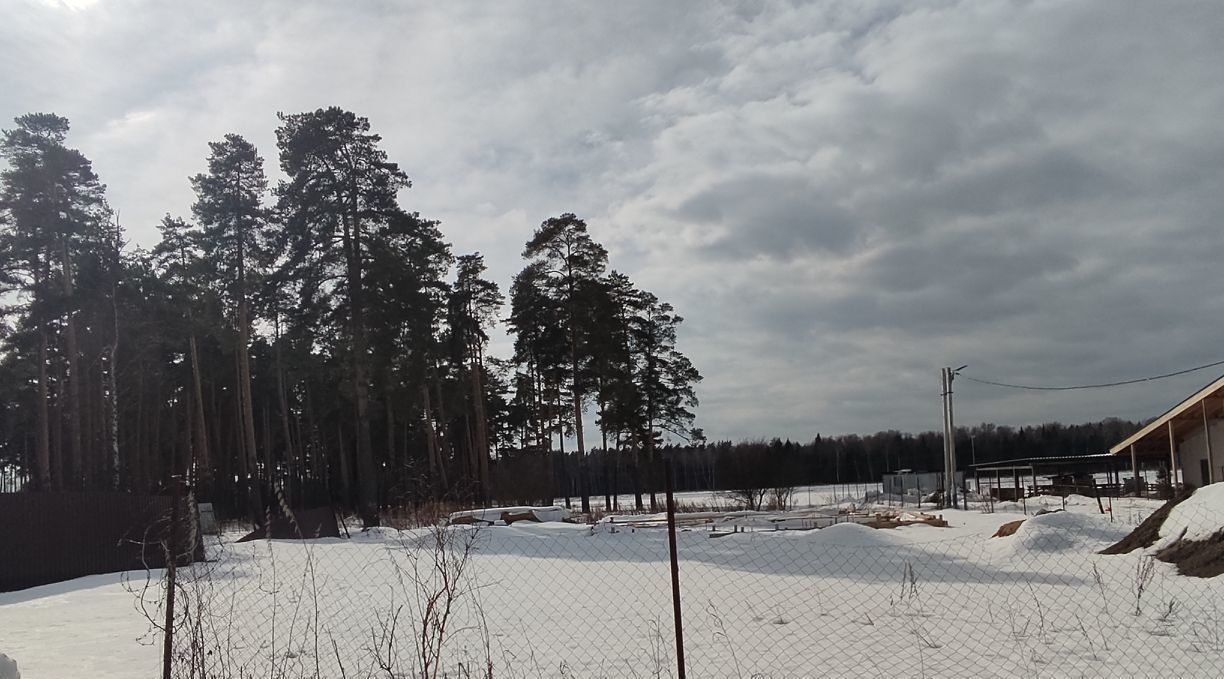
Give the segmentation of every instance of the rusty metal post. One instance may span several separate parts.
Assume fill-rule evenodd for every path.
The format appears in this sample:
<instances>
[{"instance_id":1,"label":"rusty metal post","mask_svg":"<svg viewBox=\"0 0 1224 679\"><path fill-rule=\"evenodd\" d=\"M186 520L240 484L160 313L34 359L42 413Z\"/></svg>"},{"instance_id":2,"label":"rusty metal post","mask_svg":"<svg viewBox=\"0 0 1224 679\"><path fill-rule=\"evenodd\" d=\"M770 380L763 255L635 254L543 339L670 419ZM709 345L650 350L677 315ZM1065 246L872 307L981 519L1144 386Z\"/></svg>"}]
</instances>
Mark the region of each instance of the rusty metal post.
<instances>
[{"instance_id":1,"label":"rusty metal post","mask_svg":"<svg viewBox=\"0 0 1224 679\"><path fill-rule=\"evenodd\" d=\"M181 484L179 477L171 477L171 502L170 523L165 550L165 556L167 572L167 592L164 634L163 661L162 679L171 679L172 671L174 616L178 551L178 535L180 519L180 504L182 500Z\"/></svg>"},{"instance_id":2,"label":"rusty metal post","mask_svg":"<svg viewBox=\"0 0 1224 679\"><path fill-rule=\"evenodd\" d=\"M684 652L682 611L680 590L676 536L674 491L672 463L669 455L664 463L665 469L665 486L667 510L668 539L670 559L672 592L676 650L678 678L685 679L686 675Z\"/></svg>"}]
</instances>

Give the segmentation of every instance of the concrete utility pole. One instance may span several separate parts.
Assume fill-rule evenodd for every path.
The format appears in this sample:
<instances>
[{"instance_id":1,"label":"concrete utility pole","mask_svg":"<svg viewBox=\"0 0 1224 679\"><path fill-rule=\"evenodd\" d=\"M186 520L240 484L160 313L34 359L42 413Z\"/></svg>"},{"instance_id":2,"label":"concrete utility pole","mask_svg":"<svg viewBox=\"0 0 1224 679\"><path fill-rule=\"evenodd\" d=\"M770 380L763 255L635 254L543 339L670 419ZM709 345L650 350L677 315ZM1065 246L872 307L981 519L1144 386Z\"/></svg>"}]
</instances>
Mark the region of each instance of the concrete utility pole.
<instances>
[{"instance_id":1,"label":"concrete utility pole","mask_svg":"<svg viewBox=\"0 0 1224 679\"><path fill-rule=\"evenodd\" d=\"M956 507L958 496L958 491L956 483L956 473L957 465L955 445L955 430L952 397L952 385L955 375L967 366L962 366L954 370L948 366L941 370L944 428L945 498L945 506Z\"/></svg>"},{"instance_id":2,"label":"concrete utility pole","mask_svg":"<svg viewBox=\"0 0 1224 679\"><path fill-rule=\"evenodd\" d=\"M953 481L951 474L952 467L948 442L950 438L949 425L949 389L948 368L944 366L941 370L941 385L943 428L944 475L943 484L944 494L942 504L946 507L949 503Z\"/></svg>"}]
</instances>

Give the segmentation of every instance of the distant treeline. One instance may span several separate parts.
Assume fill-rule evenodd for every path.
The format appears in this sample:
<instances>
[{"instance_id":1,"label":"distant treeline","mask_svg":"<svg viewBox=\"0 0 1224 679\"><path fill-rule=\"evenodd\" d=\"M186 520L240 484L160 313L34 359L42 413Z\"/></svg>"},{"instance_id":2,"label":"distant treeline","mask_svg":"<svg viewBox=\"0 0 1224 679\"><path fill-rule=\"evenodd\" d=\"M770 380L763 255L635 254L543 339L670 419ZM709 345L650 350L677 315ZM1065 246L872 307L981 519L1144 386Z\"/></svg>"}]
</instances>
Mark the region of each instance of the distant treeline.
<instances>
[{"instance_id":1,"label":"distant treeline","mask_svg":"<svg viewBox=\"0 0 1224 679\"><path fill-rule=\"evenodd\" d=\"M917 471L937 471L943 468L943 433L925 432L917 434L885 431L869 435L818 436L803 442L773 438L739 442L719 441L703 445L663 447L662 452L673 461L676 489L733 491L749 488L773 488L845 483L877 483L883 473L906 469ZM1057 422L1019 427L986 424L957 428L957 453L959 469L967 471L971 464L1035 456L1095 454L1104 452L1143 425L1139 422L1110 418L1101 421L1072 425ZM651 485L638 477L649 478L649 472L636 470L631 459L621 454L596 450L591 459L593 495L631 494ZM576 463L570 458L555 473L564 489L568 479L570 493L574 493L574 482L564 471ZM499 472L512 474L513 461L507 461Z\"/></svg>"}]
</instances>

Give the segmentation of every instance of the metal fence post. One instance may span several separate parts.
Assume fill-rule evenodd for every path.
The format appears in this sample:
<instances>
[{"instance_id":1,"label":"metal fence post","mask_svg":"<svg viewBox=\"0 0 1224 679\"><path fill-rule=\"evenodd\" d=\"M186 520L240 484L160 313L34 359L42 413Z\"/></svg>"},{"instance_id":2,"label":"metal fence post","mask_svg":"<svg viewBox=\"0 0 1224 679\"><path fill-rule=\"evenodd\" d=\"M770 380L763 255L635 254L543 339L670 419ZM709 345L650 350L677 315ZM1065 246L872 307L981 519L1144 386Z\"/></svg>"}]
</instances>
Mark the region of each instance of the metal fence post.
<instances>
[{"instance_id":1,"label":"metal fence post","mask_svg":"<svg viewBox=\"0 0 1224 679\"><path fill-rule=\"evenodd\" d=\"M676 536L674 489L672 464L670 456L664 461L665 473L665 485L667 509L668 538L670 558L673 608L678 678L685 679L686 675L684 652L682 611L679 578Z\"/></svg>"},{"instance_id":2,"label":"metal fence post","mask_svg":"<svg viewBox=\"0 0 1224 679\"><path fill-rule=\"evenodd\" d=\"M163 664L162 679L171 679L172 671L174 616L176 585L176 576L178 553L178 534L180 518L180 504L182 500L181 481L178 477L171 477L171 501L170 524L167 538L167 544L164 551L167 571L167 591L164 633Z\"/></svg>"}]
</instances>

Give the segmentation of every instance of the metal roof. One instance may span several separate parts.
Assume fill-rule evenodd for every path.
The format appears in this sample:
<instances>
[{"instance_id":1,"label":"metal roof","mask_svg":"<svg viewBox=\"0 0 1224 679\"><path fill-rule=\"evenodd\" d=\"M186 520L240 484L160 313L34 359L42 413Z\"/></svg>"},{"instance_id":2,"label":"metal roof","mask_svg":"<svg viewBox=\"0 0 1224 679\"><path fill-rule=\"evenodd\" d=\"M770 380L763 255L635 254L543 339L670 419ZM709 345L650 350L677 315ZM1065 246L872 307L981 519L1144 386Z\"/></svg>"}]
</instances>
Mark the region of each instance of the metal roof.
<instances>
[{"instance_id":1,"label":"metal roof","mask_svg":"<svg viewBox=\"0 0 1224 679\"><path fill-rule=\"evenodd\" d=\"M1127 438L1110 448L1110 454L1129 454L1130 447L1134 444L1137 452L1149 452L1153 447L1159 452L1167 453L1169 449L1169 429L1172 429L1175 440L1189 431L1202 428L1205 417L1219 417L1219 412L1224 406L1224 376L1222 376L1174 406ZM1214 406L1209 400L1215 400Z\"/></svg>"},{"instance_id":2,"label":"metal roof","mask_svg":"<svg viewBox=\"0 0 1224 679\"><path fill-rule=\"evenodd\" d=\"M1072 466L1106 462L1112 463L1117 461L1117 456L1110 453L1102 453L1100 454L1030 457L1001 461L979 463L969 467L976 471L984 471L1007 470L1052 466Z\"/></svg>"}]
</instances>

